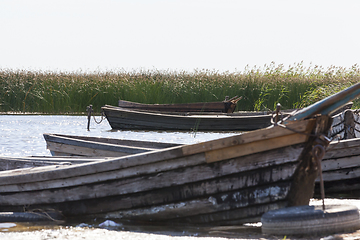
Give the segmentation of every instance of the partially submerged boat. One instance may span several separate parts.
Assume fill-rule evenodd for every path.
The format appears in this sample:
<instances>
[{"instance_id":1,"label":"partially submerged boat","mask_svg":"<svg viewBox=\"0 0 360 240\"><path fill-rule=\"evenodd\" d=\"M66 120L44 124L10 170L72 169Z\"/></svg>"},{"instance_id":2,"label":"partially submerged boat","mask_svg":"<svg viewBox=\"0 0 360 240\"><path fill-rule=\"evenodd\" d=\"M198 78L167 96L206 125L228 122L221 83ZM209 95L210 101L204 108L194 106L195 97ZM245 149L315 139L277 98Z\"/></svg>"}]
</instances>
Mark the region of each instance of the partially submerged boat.
<instances>
[{"instance_id":1,"label":"partially submerged boat","mask_svg":"<svg viewBox=\"0 0 360 240\"><path fill-rule=\"evenodd\" d=\"M180 144L145 141L131 140L108 138L84 136L78 136L58 134L51 134L45 133L43 135L48 148L53 156L82 156L97 157L95 156L104 157L117 157L140 153L182 145Z\"/></svg>"},{"instance_id":2,"label":"partially submerged boat","mask_svg":"<svg viewBox=\"0 0 360 240\"><path fill-rule=\"evenodd\" d=\"M122 100L118 100L118 106L122 108L134 110L146 110L150 111L171 112L215 112L232 113L236 109L237 103L242 97L234 96L236 97L230 98L226 97L224 101L214 102L206 102L188 103L166 104L146 104L128 101Z\"/></svg>"},{"instance_id":3,"label":"partially submerged boat","mask_svg":"<svg viewBox=\"0 0 360 240\"><path fill-rule=\"evenodd\" d=\"M189 145L176 146L127 156L71 165L54 165L5 171L0 172L0 211L31 211L35 209L50 209L60 211L66 218L95 217L120 218L143 221L154 221L170 223L183 223L217 225L235 224L259 220L262 214L270 210L290 206L307 205L313 194L314 183L318 173L319 154L328 144L326 135L331 125L330 113L360 94L360 83L355 86L302 110L282 123L278 122L272 127L225 138Z\"/></svg>"}]
</instances>

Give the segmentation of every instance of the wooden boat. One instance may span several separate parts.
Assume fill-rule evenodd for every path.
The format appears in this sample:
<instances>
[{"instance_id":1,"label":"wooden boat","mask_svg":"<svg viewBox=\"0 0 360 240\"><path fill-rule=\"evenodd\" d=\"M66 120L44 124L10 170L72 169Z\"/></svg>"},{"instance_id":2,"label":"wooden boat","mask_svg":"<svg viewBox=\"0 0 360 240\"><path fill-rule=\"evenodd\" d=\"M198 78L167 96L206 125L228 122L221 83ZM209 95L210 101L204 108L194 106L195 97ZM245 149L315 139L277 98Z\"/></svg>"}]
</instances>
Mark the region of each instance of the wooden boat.
<instances>
[{"instance_id":1,"label":"wooden boat","mask_svg":"<svg viewBox=\"0 0 360 240\"><path fill-rule=\"evenodd\" d=\"M220 113L216 114L212 113L191 113L179 114L132 110L108 105L104 105L102 109L112 129L127 130L152 130L199 131L249 131L267 127L271 125L272 114L265 112L255 112L251 113L247 112L240 112L229 114L224 114Z\"/></svg>"},{"instance_id":2,"label":"wooden boat","mask_svg":"<svg viewBox=\"0 0 360 240\"><path fill-rule=\"evenodd\" d=\"M359 128L360 126L359 115L360 109L347 109L342 112L333 116L333 125L330 132L329 133L329 137L336 139L348 139L353 138L360 137L360 132Z\"/></svg>"},{"instance_id":3,"label":"wooden boat","mask_svg":"<svg viewBox=\"0 0 360 240\"><path fill-rule=\"evenodd\" d=\"M94 157L98 156L105 157L117 157L146 152L154 150L172 147L181 145L179 144L144 141L130 140L125 140L109 138L92 137L84 136L78 136L55 134L47 134L43 134L47 147L53 156L85 156Z\"/></svg>"},{"instance_id":4,"label":"wooden boat","mask_svg":"<svg viewBox=\"0 0 360 240\"><path fill-rule=\"evenodd\" d=\"M344 196L347 197L360 197L360 141L359 137L354 139L349 139L332 142L328 148L327 152L322 162L322 168L325 193L327 196L338 197ZM319 188L319 178L316 182L315 196L319 196L320 192Z\"/></svg>"},{"instance_id":5,"label":"wooden boat","mask_svg":"<svg viewBox=\"0 0 360 240\"><path fill-rule=\"evenodd\" d=\"M71 218L91 216L171 223L182 223L219 225L258 221L263 213L269 210L287 206L306 205L312 196L317 169L311 149L327 146L324 136L331 125L331 119L328 115L343 102L360 95L360 83L299 113L286 120L283 124L277 123L272 127L225 138L196 144L177 146L133 155L74 165L56 165L4 171L0 172L0 211L30 211L34 209L54 209L60 211L66 217Z\"/></svg>"},{"instance_id":6,"label":"wooden boat","mask_svg":"<svg viewBox=\"0 0 360 240\"><path fill-rule=\"evenodd\" d=\"M233 113L216 113L218 114L204 112L182 113L167 113L133 110L108 105L104 105L102 109L112 129L123 130L162 130L185 131L249 131L264 128L269 126L272 124L274 117L274 113L266 111L262 112L251 112L241 111ZM299 110L289 110L281 111L281 119L286 117ZM343 107L344 109L351 108L352 103L346 103ZM339 109L338 111L343 111L343 109ZM335 114L336 112L330 114Z\"/></svg>"},{"instance_id":7,"label":"wooden boat","mask_svg":"<svg viewBox=\"0 0 360 240\"><path fill-rule=\"evenodd\" d=\"M234 112L238 102L242 97L236 96L230 99L227 96L224 101L218 102L205 102L191 103L169 104L145 104L128 101L122 100L118 100L118 106L126 109L137 110L162 111L160 112L217 112L230 113Z\"/></svg>"},{"instance_id":8,"label":"wooden boat","mask_svg":"<svg viewBox=\"0 0 360 240\"><path fill-rule=\"evenodd\" d=\"M360 138L356 137L359 133L358 130L359 123L357 119L359 118L358 114L359 110L346 110L345 112L335 117L336 124L331 133L339 137L341 139L332 141L322 162L323 179L326 195L337 197L341 196L354 197L360 197ZM316 195L319 196L319 184L316 187Z\"/></svg>"}]
</instances>

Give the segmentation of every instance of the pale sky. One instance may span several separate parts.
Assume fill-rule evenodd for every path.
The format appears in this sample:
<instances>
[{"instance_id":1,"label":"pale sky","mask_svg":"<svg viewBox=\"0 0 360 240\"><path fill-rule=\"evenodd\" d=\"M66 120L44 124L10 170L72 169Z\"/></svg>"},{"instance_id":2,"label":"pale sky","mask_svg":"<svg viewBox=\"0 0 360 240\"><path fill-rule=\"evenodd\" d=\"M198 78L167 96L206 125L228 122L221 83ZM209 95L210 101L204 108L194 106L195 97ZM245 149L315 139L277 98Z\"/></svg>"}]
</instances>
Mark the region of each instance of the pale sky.
<instances>
[{"instance_id":1,"label":"pale sky","mask_svg":"<svg viewBox=\"0 0 360 240\"><path fill-rule=\"evenodd\" d=\"M349 67L360 62L360 1L353 0L330 1L252 0L246 1L212 0L82 0L0 0L0 68L36 70L84 71L113 70L121 69L130 70L146 69L167 70L181 70L208 69L222 71L242 71L248 65L252 67L271 63L289 65L301 62L326 67L331 65Z\"/></svg>"}]
</instances>

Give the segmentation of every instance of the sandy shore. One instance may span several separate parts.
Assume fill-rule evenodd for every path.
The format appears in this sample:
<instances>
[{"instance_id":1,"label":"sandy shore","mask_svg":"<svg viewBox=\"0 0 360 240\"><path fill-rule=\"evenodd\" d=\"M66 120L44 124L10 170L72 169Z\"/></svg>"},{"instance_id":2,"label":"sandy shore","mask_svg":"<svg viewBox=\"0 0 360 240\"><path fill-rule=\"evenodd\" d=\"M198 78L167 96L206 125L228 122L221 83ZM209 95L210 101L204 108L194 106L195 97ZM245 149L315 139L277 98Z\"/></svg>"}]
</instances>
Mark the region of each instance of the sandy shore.
<instances>
[{"instance_id":1,"label":"sandy shore","mask_svg":"<svg viewBox=\"0 0 360 240\"><path fill-rule=\"evenodd\" d=\"M71 227L51 227L47 229L38 229L34 226L30 227L26 230L17 231L13 228L16 224L7 223L7 225L0 226L0 239L19 240L33 240L56 239L61 240L65 239L78 240L88 240L92 239L111 240L141 240L145 239L154 240L188 240L192 239L201 240L239 239L260 239L264 240L281 239L294 239L298 240L307 239L314 239L334 240L360 239L360 230L352 233L342 233L325 236L306 236L302 237L286 236L277 236L265 235L261 233L261 224L248 225L244 226L234 226L213 228L209 228L205 231L201 230L197 231L193 229L187 229L182 232L178 230L172 232L145 230L138 229L135 231L122 230L121 224L116 227L109 227L105 228L97 227L92 227L85 224L81 226ZM326 199L325 204L333 204L356 205L360 210L360 200L341 199ZM321 204L320 200L312 200L310 204Z\"/></svg>"}]
</instances>

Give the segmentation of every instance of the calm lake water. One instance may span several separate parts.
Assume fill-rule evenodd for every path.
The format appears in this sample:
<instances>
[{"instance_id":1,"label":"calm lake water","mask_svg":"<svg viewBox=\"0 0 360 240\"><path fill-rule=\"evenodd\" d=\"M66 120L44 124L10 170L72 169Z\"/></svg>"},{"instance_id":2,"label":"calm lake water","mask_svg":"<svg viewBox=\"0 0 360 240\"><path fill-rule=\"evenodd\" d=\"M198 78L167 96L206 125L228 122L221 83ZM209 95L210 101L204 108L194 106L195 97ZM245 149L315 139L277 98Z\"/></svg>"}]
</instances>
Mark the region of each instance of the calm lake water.
<instances>
[{"instance_id":1,"label":"calm lake water","mask_svg":"<svg viewBox=\"0 0 360 240\"><path fill-rule=\"evenodd\" d=\"M190 144L229 136L240 133L238 132L220 132L216 133L210 132L191 132L141 131L113 131L105 118L99 125L91 117L90 127L90 131L87 131L87 116L69 116L47 115L0 115L0 137L1 141L0 150L0 155L5 156L34 156L32 155L50 156L50 152L46 148L46 143L43 137L43 133L57 133L73 135L90 136L115 138L122 139L143 140L165 142ZM100 122L100 116L95 119Z\"/></svg>"}]
</instances>

